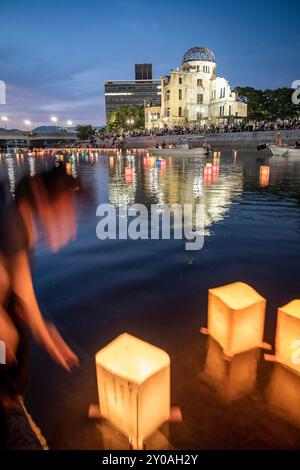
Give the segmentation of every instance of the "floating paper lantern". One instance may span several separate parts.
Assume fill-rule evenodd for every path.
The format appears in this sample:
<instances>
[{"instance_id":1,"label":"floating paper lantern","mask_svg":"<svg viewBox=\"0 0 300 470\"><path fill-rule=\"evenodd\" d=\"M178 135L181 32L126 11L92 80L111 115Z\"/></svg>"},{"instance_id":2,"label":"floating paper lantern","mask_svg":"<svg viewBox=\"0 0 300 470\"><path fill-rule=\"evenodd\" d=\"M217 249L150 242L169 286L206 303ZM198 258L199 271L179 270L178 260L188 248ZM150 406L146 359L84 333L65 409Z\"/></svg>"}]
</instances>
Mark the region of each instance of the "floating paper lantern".
<instances>
[{"instance_id":1,"label":"floating paper lantern","mask_svg":"<svg viewBox=\"0 0 300 470\"><path fill-rule=\"evenodd\" d=\"M266 396L267 402L272 412L283 419L300 428L300 376L292 371L284 367L280 364L275 364L271 377L271 378L266 390Z\"/></svg>"},{"instance_id":2,"label":"floating paper lantern","mask_svg":"<svg viewBox=\"0 0 300 470\"><path fill-rule=\"evenodd\" d=\"M225 402L231 402L235 400L240 399L250 393L255 386L257 375L257 366L260 355L259 349L253 349L237 355L229 362L224 360L222 349L218 343L211 337L209 337L207 353L203 377L206 382L217 390L220 395Z\"/></svg>"},{"instance_id":3,"label":"floating paper lantern","mask_svg":"<svg viewBox=\"0 0 300 470\"><path fill-rule=\"evenodd\" d=\"M212 174L212 163L206 163L205 167L204 168L204 176L207 176Z\"/></svg>"},{"instance_id":4,"label":"floating paper lantern","mask_svg":"<svg viewBox=\"0 0 300 470\"><path fill-rule=\"evenodd\" d=\"M263 188L264 187L268 186L269 182L270 174L270 166L261 166L260 169L260 173L259 178L260 184Z\"/></svg>"},{"instance_id":5,"label":"floating paper lantern","mask_svg":"<svg viewBox=\"0 0 300 470\"><path fill-rule=\"evenodd\" d=\"M275 353L276 360L280 362L284 365L292 369L300 374L300 300L296 299L278 309L277 326L276 334Z\"/></svg>"},{"instance_id":6,"label":"floating paper lantern","mask_svg":"<svg viewBox=\"0 0 300 470\"><path fill-rule=\"evenodd\" d=\"M69 175L71 175L72 171L72 168L71 163L67 162L66 165L66 173Z\"/></svg>"},{"instance_id":7,"label":"floating paper lantern","mask_svg":"<svg viewBox=\"0 0 300 470\"><path fill-rule=\"evenodd\" d=\"M231 356L258 347L262 347L266 304L266 300L250 286L240 281L217 288L209 289L208 306L208 331L222 347L226 355Z\"/></svg>"},{"instance_id":8,"label":"floating paper lantern","mask_svg":"<svg viewBox=\"0 0 300 470\"><path fill-rule=\"evenodd\" d=\"M170 418L170 358L166 352L129 334L125 333L119 336L96 354L97 380L101 415L108 420L126 436L134 449L143 449L143 442L149 436L161 425Z\"/></svg>"}]
</instances>

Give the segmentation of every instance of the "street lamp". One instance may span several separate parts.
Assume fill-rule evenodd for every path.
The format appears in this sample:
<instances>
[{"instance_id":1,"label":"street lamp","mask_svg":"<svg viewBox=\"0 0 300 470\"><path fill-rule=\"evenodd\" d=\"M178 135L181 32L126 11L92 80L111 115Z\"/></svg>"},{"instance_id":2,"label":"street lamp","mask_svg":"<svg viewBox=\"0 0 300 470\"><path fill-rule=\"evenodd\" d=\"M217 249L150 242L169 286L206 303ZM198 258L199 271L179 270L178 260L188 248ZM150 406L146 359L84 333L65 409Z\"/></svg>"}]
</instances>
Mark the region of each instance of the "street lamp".
<instances>
[{"instance_id":1,"label":"street lamp","mask_svg":"<svg viewBox=\"0 0 300 470\"><path fill-rule=\"evenodd\" d=\"M31 121L29 120L24 120L24 123L27 128L28 131L30 131Z\"/></svg>"},{"instance_id":2,"label":"street lamp","mask_svg":"<svg viewBox=\"0 0 300 470\"><path fill-rule=\"evenodd\" d=\"M68 120L67 123L67 125L71 127L72 125L73 127L73 121L72 120Z\"/></svg>"},{"instance_id":3,"label":"street lamp","mask_svg":"<svg viewBox=\"0 0 300 470\"><path fill-rule=\"evenodd\" d=\"M53 116L52 115L51 120L54 125L56 124L58 120L57 117Z\"/></svg>"},{"instance_id":4,"label":"street lamp","mask_svg":"<svg viewBox=\"0 0 300 470\"><path fill-rule=\"evenodd\" d=\"M130 129L131 129L133 124L134 124L134 121L131 117L131 119L127 119L127 121L126 121Z\"/></svg>"},{"instance_id":5,"label":"street lamp","mask_svg":"<svg viewBox=\"0 0 300 470\"><path fill-rule=\"evenodd\" d=\"M6 116L2 116L1 120L6 124L4 124L5 126L5 130L7 128L7 124L8 118Z\"/></svg>"}]
</instances>

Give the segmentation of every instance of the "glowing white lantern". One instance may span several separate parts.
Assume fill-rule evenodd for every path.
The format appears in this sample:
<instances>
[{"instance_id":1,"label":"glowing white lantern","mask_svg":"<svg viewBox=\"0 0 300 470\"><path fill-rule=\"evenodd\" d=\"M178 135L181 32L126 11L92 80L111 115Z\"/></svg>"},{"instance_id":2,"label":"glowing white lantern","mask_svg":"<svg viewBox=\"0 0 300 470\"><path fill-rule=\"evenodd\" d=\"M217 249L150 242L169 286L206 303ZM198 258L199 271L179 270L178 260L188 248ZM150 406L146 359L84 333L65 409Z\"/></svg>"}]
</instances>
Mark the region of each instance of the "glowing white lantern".
<instances>
[{"instance_id":1,"label":"glowing white lantern","mask_svg":"<svg viewBox=\"0 0 300 470\"><path fill-rule=\"evenodd\" d=\"M266 300L250 286L241 282L237 282L217 288L209 289L208 308L208 331L222 347L226 355L231 356L257 347L261 347L263 343L264 322L265 318Z\"/></svg>"},{"instance_id":2,"label":"glowing white lantern","mask_svg":"<svg viewBox=\"0 0 300 470\"><path fill-rule=\"evenodd\" d=\"M257 375L257 366L260 355L260 351L256 348L237 355L229 362L225 360L220 346L211 336L208 340L208 347L203 377L208 384L215 388L225 402L231 402L240 399L250 393L255 386Z\"/></svg>"},{"instance_id":3,"label":"glowing white lantern","mask_svg":"<svg viewBox=\"0 0 300 470\"><path fill-rule=\"evenodd\" d=\"M300 373L300 300L297 299L290 302L284 306L278 309L278 311L275 351L276 360L288 367Z\"/></svg>"},{"instance_id":4,"label":"glowing white lantern","mask_svg":"<svg viewBox=\"0 0 300 470\"><path fill-rule=\"evenodd\" d=\"M292 371L284 367L280 364L274 364L274 369L272 373L270 381L267 387L266 394L267 402L272 412L281 418L286 420L295 426L300 427L300 376Z\"/></svg>"},{"instance_id":5,"label":"glowing white lantern","mask_svg":"<svg viewBox=\"0 0 300 470\"><path fill-rule=\"evenodd\" d=\"M143 449L143 442L149 436L161 425L170 418L170 358L166 352L129 334L125 333L119 336L96 354L97 380L101 415L113 424L128 437L130 443L134 449Z\"/></svg>"}]
</instances>

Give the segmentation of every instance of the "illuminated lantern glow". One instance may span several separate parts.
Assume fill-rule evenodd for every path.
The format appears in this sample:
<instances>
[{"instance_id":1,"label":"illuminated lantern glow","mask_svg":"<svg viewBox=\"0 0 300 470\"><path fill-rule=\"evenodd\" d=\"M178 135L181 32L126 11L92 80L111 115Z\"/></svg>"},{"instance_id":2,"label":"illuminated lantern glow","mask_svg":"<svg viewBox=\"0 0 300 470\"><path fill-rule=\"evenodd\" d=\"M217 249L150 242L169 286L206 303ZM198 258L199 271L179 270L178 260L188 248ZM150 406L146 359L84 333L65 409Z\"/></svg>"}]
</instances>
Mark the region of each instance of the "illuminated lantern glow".
<instances>
[{"instance_id":1,"label":"illuminated lantern glow","mask_svg":"<svg viewBox=\"0 0 300 470\"><path fill-rule=\"evenodd\" d=\"M296 299L278 309L277 324L275 346L275 359L279 362L300 374L300 299Z\"/></svg>"},{"instance_id":2,"label":"illuminated lantern glow","mask_svg":"<svg viewBox=\"0 0 300 470\"><path fill-rule=\"evenodd\" d=\"M203 376L204 380L216 390L225 402L231 402L240 399L250 393L255 387L257 376L257 368L260 352L258 348L235 355L233 359L229 362L224 360L222 349L218 343L211 337L209 336L207 354Z\"/></svg>"},{"instance_id":3,"label":"illuminated lantern glow","mask_svg":"<svg viewBox=\"0 0 300 470\"><path fill-rule=\"evenodd\" d=\"M72 173L72 167L70 163L66 163L66 173L69 175L73 174Z\"/></svg>"},{"instance_id":4,"label":"illuminated lantern glow","mask_svg":"<svg viewBox=\"0 0 300 470\"><path fill-rule=\"evenodd\" d=\"M261 166L260 168L259 181L261 186L264 187L268 186L269 182L270 174L270 166Z\"/></svg>"},{"instance_id":5,"label":"illuminated lantern glow","mask_svg":"<svg viewBox=\"0 0 300 470\"><path fill-rule=\"evenodd\" d=\"M269 407L272 412L281 418L289 422L295 426L300 427L300 376L296 374L292 371L284 367L280 364L274 364L274 368L272 372L271 378L266 390L266 399Z\"/></svg>"},{"instance_id":6,"label":"illuminated lantern glow","mask_svg":"<svg viewBox=\"0 0 300 470\"><path fill-rule=\"evenodd\" d=\"M142 449L144 441L159 427L170 418L170 358L166 352L125 332L119 336L96 354L96 360L98 391L101 415L109 421L120 431L127 436L131 445L135 449Z\"/></svg>"},{"instance_id":7,"label":"illuminated lantern glow","mask_svg":"<svg viewBox=\"0 0 300 470\"><path fill-rule=\"evenodd\" d=\"M265 319L266 300L250 286L240 281L217 288L209 289L208 302L208 330L211 335L221 346L228 357L259 347L262 347L263 343L264 323Z\"/></svg>"},{"instance_id":8,"label":"illuminated lantern glow","mask_svg":"<svg viewBox=\"0 0 300 470\"><path fill-rule=\"evenodd\" d=\"M204 168L204 176L207 176L212 174L212 163L206 163L205 167Z\"/></svg>"}]
</instances>

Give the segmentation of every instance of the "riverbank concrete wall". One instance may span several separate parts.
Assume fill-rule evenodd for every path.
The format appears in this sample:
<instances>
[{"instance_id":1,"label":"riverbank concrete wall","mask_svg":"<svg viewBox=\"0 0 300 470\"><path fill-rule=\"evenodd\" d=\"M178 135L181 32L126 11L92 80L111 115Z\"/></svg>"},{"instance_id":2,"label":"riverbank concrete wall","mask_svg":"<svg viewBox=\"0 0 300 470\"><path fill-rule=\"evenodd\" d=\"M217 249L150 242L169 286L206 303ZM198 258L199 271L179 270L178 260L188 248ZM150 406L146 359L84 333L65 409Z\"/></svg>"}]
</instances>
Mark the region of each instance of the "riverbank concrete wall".
<instances>
[{"instance_id":1,"label":"riverbank concrete wall","mask_svg":"<svg viewBox=\"0 0 300 470\"><path fill-rule=\"evenodd\" d=\"M193 146L201 146L205 139L213 148L220 147L237 148L246 147L244 148L253 147L266 143L274 142L276 131L255 131L253 132L244 132L224 133L200 135L201 134L189 134L185 137L191 139ZM171 144L175 144L184 136L178 135L167 135L163 136L148 136L130 137L126 139L126 148L150 148L162 143L164 140L167 145ZM296 140L300 141L300 129L294 130L284 130L280 131L284 143L290 144L294 144Z\"/></svg>"}]
</instances>

